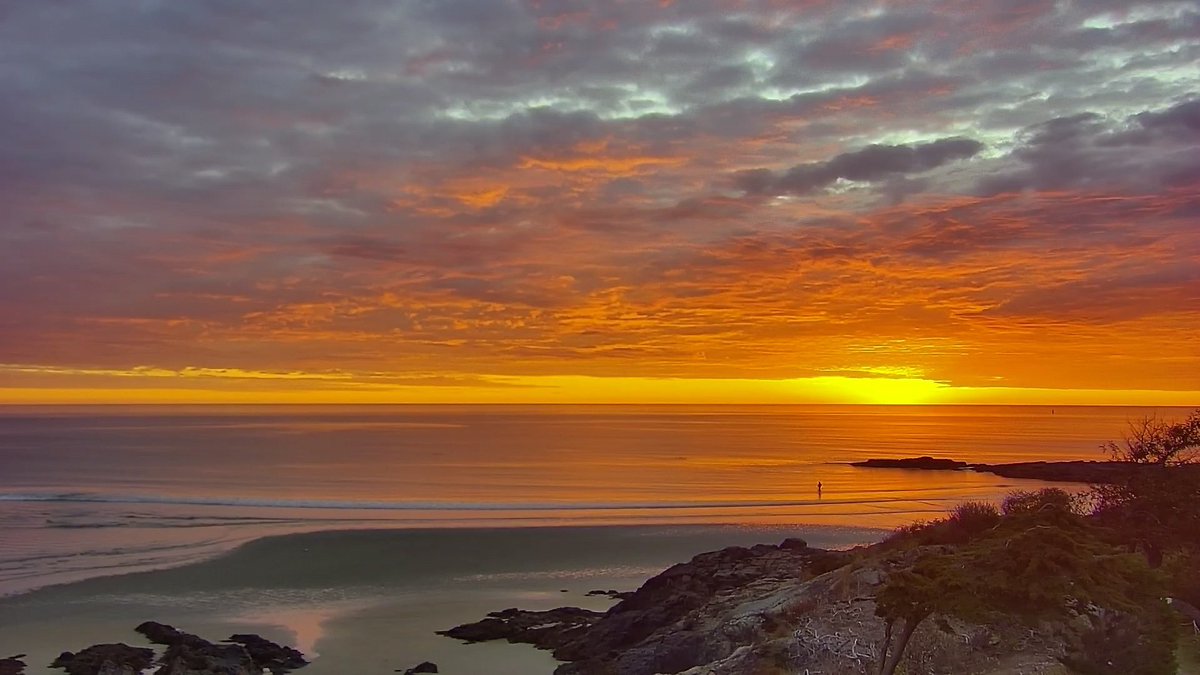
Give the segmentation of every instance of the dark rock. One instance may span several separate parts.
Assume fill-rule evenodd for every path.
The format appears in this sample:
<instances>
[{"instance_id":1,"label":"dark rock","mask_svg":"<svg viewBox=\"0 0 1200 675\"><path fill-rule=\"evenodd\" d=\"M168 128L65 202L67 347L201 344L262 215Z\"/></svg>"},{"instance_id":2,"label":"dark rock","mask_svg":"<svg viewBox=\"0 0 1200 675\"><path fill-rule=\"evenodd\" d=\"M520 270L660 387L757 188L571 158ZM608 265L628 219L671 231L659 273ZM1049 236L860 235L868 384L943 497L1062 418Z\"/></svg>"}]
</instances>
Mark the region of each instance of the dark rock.
<instances>
[{"instance_id":1,"label":"dark rock","mask_svg":"<svg viewBox=\"0 0 1200 675\"><path fill-rule=\"evenodd\" d=\"M416 675L430 673L439 673L438 666L434 663L426 661L404 671L404 675ZM398 670L395 672L402 672Z\"/></svg>"},{"instance_id":2,"label":"dark rock","mask_svg":"<svg viewBox=\"0 0 1200 675\"><path fill-rule=\"evenodd\" d=\"M515 643L528 643L544 649L554 649L599 620L604 613L573 607L562 607L546 611L531 611L512 608L488 614L486 618L478 622L458 626L445 631L437 631L438 634L469 642L479 642L502 639Z\"/></svg>"},{"instance_id":3,"label":"dark rock","mask_svg":"<svg viewBox=\"0 0 1200 675\"><path fill-rule=\"evenodd\" d=\"M168 646L182 642L195 641L204 641L195 635L181 631L169 625L147 620L133 629L152 643Z\"/></svg>"},{"instance_id":4,"label":"dark rock","mask_svg":"<svg viewBox=\"0 0 1200 675\"><path fill-rule=\"evenodd\" d=\"M259 675L263 671L253 661L245 648L238 644L220 645L201 640L197 641L181 641L169 646L159 661L161 666L155 675Z\"/></svg>"},{"instance_id":5,"label":"dark rock","mask_svg":"<svg viewBox=\"0 0 1200 675\"><path fill-rule=\"evenodd\" d=\"M152 649L133 647L122 643L93 645L77 653L63 652L49 667L63 670L70 675L138 675L153 663L154 653Z\"/></svg>"},{"instance_id":6,"label":"dark rock","mask_svg":"<svg viewBox=\"0 0 1200 675\"><path fill-rule=\"evenodd\" d=\"M937 459L927 456L915 458L893 459L870 459L860 462L852 462L851 466L869 468L891 468L921 470L959 470L968 468L968 463L947 459Z\"/></svg>"},{"instance_id":7,"label":"dark rock","mask_svg":"<svg viewBox=\"0 0 1200 675\"><path fill-rule=\"evenodd\" d=\"M786 538L778 547L782 549L798 551L806 551L809 549L808 544L803 538Z\"/></svg>"},{"instance_id":8,"label":"dark rock","mask_svg":"<svg viewBox=\"0 0 1200 675\"><path fill-rule=\"evenodd\" d=\"M586 593L587 596L604 596L620 600L629 597L634 593L630 592L622 592L611 589L606 590L591 590Z\"/></svg>"},{"instance_id":9,"label":"dark rock","mask_svg":"<svg viewBox=\"0 0 1200 675\"><path fill-rule=\"evenodd\" d=\"M275 675L279 675L305 666L309 663L301 652L293 648L275 643L255 634L234 634L227 640L244 647L258 668L270 669Z\"/></svg>"},{"instance_id":10,"label":"dark rock","mask_svg":"<svg viewBox=\"0 0 1200 675\"><path fill-rule=\"evenodd\" d=\"M27 666L22 659L27 655L23 654L18 654L7 658L0 659L0 675L24 675L24 670Z\"/></svg>"}]
</instances>

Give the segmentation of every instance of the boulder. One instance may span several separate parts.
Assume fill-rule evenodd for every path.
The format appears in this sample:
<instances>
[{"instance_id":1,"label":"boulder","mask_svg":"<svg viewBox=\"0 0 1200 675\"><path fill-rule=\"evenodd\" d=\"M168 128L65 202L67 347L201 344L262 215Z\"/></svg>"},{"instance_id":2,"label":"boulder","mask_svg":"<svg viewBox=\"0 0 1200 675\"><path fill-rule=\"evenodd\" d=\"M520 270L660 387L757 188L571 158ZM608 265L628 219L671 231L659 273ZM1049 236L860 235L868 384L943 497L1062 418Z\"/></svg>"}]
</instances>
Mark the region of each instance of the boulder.
<instances>
[{"instance_id":1,"label":"boulder","mask_svg":"<svg viewBox=\"0 0 1200 675\"><path fill-rule=\"evenodd\" d=\"M806 551L809 549L807 541L801 538L793 537L785 539L778 547L782 549L796 551Z\"/></svg>"},{"instance_id":2,"label":"boulder","mask_svg":"<svg viewBox=\"0 0 1200 675\"><path fill-rule=\"evenodd\" d=\"M145 637L149 641L153 643L168 646L183 642L193 642L197 641L204 642L204 640L195 635L181 631L169 625L151 621L147 621L138 625L134 630Z\"/></svg>"},{"instance_id":3,"label":"boulder","mask_svg":"<svg viewBox=\"0 0 1200 675\"><path fill-rule=\"evenodd\" d=\"M69 675L139 675L154 662L154 653L152 649L135 647L120 643L110 643L90 646L77 653L64 652L51 664L50 668L63 669Z\"/></svg>"}]
</instances>

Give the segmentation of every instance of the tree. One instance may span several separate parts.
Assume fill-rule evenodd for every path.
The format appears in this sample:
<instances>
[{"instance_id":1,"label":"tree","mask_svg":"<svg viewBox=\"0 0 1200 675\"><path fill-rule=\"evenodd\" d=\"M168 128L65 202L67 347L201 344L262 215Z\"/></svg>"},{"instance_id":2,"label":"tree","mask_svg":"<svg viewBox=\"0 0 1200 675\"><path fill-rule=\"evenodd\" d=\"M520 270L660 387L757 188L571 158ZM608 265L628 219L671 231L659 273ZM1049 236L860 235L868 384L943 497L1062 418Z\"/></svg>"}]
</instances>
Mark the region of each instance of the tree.
<instances>
[{"instance_id":1,"label":"tree","mask_svg":"<svg viewBox=\"0 0 1200 675\"><path fill-rule=\"evenodd\" d=\"M1066 619L1096 607L1140 615L1161 606L1159 581L1141 558L1114 547L1088 518L1054 506L1006 515L998 525L979 538L952 550L942 546L917 559L911 566L892 573L876 596L876 614L883 618L885 631L879 675L893 675L915 629L934 613L982 623L999 616L1010 616L1030 622L1051 619Z\"/></svg>"},{"instance_id":2,"label":"tree","mask_svg":"<svg viewBox=\"0 0 1200 675\"><path fill-rule=\"evenodd\" d=\"M1200 410L1195 410L1182 422L1173 423L1154 417L1146 417L1132 424L1121 445L1111 441L1102 446L1115 461L1123 461L1155 466L1170 467L1193 464L1200 460Z\"/></svg>"},{"instance_id":3,"label":"tree","mask_svg":"<svg viewBox=\"0 0 1200 675\"><path fill-rule=\"evenodd\" d=\"M1145 418L1132 424L1122 443L1109 442L1102 446L1114 461L1127 462L1132 466L1122 479L1114 483L1093 485L1091 491L1095 514L1104 522L1118 529L1131 544L1142 550L1153 568L1161 565L1165 552L1185 548L1200 549L1200 410L1196 410L1181 422L1170 422L1156 418Z\"/></svg>"}]
</instances>

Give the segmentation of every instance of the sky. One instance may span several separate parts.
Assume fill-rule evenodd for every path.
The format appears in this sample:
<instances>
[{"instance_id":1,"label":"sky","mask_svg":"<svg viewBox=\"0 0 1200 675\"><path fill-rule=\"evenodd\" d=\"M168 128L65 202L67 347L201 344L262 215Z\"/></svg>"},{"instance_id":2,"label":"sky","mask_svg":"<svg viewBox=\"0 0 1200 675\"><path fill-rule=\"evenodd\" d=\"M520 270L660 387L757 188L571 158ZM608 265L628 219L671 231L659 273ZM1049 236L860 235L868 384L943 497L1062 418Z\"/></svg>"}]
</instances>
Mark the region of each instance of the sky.
<instances>
[{"instance_id":1,"label":"sky","mask_svg":"<svg viewBox=\"0 0 1200 675\"><path fill-rule=\"evenodd\" d=\"M196 0L10 0L0 10L0 402L711 402L1200 404L1200 6L1166 0L560 0Z\"/></svg>"}]
</instances>

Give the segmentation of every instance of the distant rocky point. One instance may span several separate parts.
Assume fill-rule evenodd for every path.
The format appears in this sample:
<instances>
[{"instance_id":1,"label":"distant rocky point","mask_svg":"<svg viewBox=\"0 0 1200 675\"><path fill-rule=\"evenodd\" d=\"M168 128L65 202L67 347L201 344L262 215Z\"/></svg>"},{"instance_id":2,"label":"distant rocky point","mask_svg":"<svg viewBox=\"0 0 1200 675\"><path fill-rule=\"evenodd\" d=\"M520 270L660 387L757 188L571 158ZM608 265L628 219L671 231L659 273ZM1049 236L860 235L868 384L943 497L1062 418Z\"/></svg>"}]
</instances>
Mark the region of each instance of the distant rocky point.
<instances>
[{"instance_id":1,"label":"distant rocky point","mask_svg":"<svg viewBox=\"0 0 1200 675\"><path fill-rule=\"evenodd\" d=\"M868 468L889 468L923 470L956 470L965 469L971 466L964 462L947 459L940 459L926 456L916 458L888 459L873 458L864 461L851 463L852 466Z\"/></svg>"},{"instance_id":2,"label":"distant rocky point","mask_svg":"<svg viewBox=\"0 0 1200 675\"><path fill-rule=\"evenodd\" d=\"M1050 462L1044 461L992 464L979 463L975 464L949 459L922 456L917 458L885 459L875 458L850 464L856 467L919 470L965 470L990 473L1008 478L1033 479L1047 481L1087 483L1111 483L1124 480L1134 473L1159 470L1156 466L1126 462L1108 461L1064 461ZM1199 466L1179 470L1198 470Z\"/></svg>"}]
</instances>

